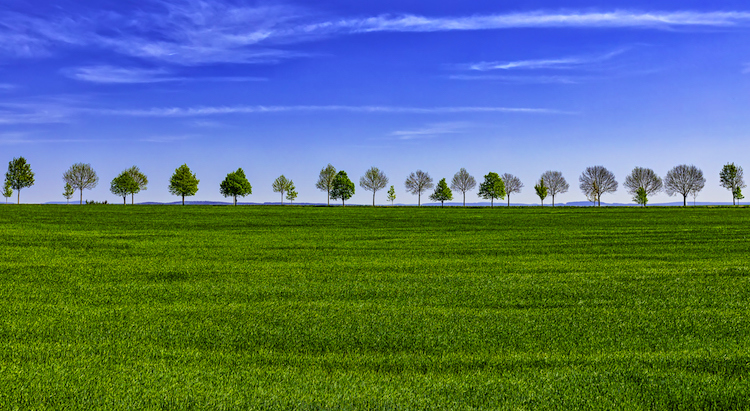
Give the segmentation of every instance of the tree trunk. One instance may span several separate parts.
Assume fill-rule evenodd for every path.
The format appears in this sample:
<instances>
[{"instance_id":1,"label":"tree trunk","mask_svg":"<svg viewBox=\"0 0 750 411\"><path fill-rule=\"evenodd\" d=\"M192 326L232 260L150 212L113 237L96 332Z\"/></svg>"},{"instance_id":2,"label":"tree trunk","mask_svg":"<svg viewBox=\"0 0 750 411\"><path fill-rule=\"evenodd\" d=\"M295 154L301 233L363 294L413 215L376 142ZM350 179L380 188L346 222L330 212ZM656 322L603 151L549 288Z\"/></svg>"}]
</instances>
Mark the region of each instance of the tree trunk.
<instances>
[{"instance_id":1,"label":"tree trunk","mask_svg":"<svg viewBox=\"0 0 750 411\"><path fill-rule=\"evenodd\" d=\"M421 205L421 192L418 192L418 207L422 206Z\"/></svg>"},{"instance_id":2,"label":"tree trunk","mask_svg":"<svg viewBox=\"0 0 750 411\"><path fill-rule=\"evenodd\" d=\"M124 205L126 205L126 196L123 196Z\"/></svg>"},{"instance_id":3,"label":"tree trunk","mask_svg":"<svg viewBox=\"0 0 750 411\"><path fill-rule=\"evenodd\" d=\"M21 205L20 204L20 189L18 189L17 200L17 204Z\"/></svg>"},{"instance_id":4,"label":"tree trunk","mask_svg":"<svg viewBox=\"0 0 750 411\"><path fill-rule=\"evenodd\" d=\"M373 191L373 206L375 206L375 195L376 191L374 189Z\"/></svg>"},{"instance_id":5,"label":"tree trunk","mask_svg":"<svg viewBox=\"0 0 750 411\"><path fill-rule=\"evenodd\" d=\"M554 200L555 196L553 194L552 199L552 204L553 208L555 206L555 202Z\"/></svg>"},{"instance_id":6,"label":"tree trunk","mask_svg":"<svg viewBox=\"0 0 750 411\"><path fill-rule=\"evenodd\" d=\"M284 193L285 192L281 191L281 205L283 205Z\"/></svg>"},{"instance_id":7,"label":"tree trunk","mask_svg":"<svg viewBox=\"0 0 750 411\"><path fill-rule=\"evenodd\" d=\"M83 188L81 188L80 191L80 203L78 204L82 205L82 192Z\"/></svg>"},{"instance_id":8,"label":"tree trunk","mask_svg":"<svg viewBox=\"0 0 750 411\"><path fill-rule=\"evenodd\" d=\"M494 197L491 197L491 208L494 208Z\"/></svg>"},{"instance_id":9,"label":"tree trunk","mask_svg":"<svg viewBox=\"0 0 750 411\"><path fill-rule=\"evenodd\" d=\"M543 199L541 199L541 205L543 208Z\"/></svg>"},{"instance_id":10,"label":"tree trunk","mask_svg":"<svg viewBox=\"0 0 750 411\"><path fill-rule=\"evenodd\" d=\"M134 205L134 193L131 193L131 205Z\"/></svg>"},{"instance_id":11,"label":"tree trunk","mask_svg":"<svg viewBox=\"0 0 750 411\"><path fill-rule=\"evenodd\" d=\"M510 204L510 194L508 194L508 200L507 205L509 208Z\"/></svg>"},{"instance_id":12,"label":"tree trunk","mask_svg":"<svg viewBox=\"0 0 750 411\"><path fill-rule=\"evenodd\" d=\"M327 205L330 206L330 189L328 189L327 192Z\"/></svg>"},{"instance_id":13,"label":"tree trunk","mask_svg":"<svg viewBox=\"0 0 750 411\"><path fill-rule=\"evenodd\" d=\"M463 193L463 204L464 208L466 206L465 197L465 190Z\"/></svg>"},{"instance_id":14,"label":"tree trunk","mask_svg":"<svg viewBox=\"0 0 750 411\"><path fill-rule=\"evenodd\" d=\"M687 195L683 195L683 206L686 207L686 199Z\"/></svg>"},{"instance_id":15,"label":"tree trunk","mask_svg":"<svg viewBox=\"0 0 750 411\"><path fill-rule=\"evenodd\" d=\"M234 199L234 204L236 207L237 203L237 197L235 194Z\"/></svg>"},{"instance_id":16,"label":"tree trunk","mask_svg":"<svg viewBox=\"0 0 750 411\"><path fill-rule=\"evenodd\" d=\"M185 199L184 201L185 196L183 194L182 196L182 204L184 207L185 203Z\"/></svg>"},{"instance_id":17,"label":"tree trunk","mask_svg":"<svg viewBox=\"0 0 750 411\"><path fill-rule=\"evenodd\" d=\"M343 197L342 198L342 207L345 207L345 201Z\"/></svg>"},{"instance_id":18,"label":"tree trunk","mask_svg":"<svg viewBox=\"0 0 750 411\"><path fill-rule=\"evenodd\" d=\"M441 209L444 205L444 201L441 201Z\"/></svg>"}]
</instances>

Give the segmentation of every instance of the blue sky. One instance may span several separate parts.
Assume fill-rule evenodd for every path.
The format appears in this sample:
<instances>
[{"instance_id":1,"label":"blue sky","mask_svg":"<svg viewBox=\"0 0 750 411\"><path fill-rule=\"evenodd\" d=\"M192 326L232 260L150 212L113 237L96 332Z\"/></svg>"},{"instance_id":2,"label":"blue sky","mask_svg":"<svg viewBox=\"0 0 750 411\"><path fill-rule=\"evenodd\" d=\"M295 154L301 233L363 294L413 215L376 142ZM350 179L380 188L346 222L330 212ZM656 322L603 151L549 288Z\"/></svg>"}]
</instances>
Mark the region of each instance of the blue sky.
<instances>
[{"instance_id":1,"label":"blue sky","mask_svg":"<svg viewBox=\"0 0 750 411\"><path fill-rule=\"evenodd\" d=\"M417 203L402 184L409 173L421 168L437 179L450 177L463 166L479 180L489 171L517 174L527 186L512 202L537 203L532 185L545 170L561 170L572 188L556 202L585 201L577 180L584 167L602 164L614 172L622 188L603 202L632 202L621 183L634 166L650 167L662 176L676 164L695 164L703 170L708 182L698 201L729 201L732 195L718 184L718 171L727 161L747 166L750 96L750 7L739 1L639 1L617 2L565 1L377 1L260 2L216 0L112 1L37 1L5 0L0 7L0 160L5 164L17 155L26 157L36 173L36 185L21 192L22 202L62 201L62 173L74 162L92 163L100 178L99 187L83 195L88 199L118 201L109 191L109 181L126 168L137 164L150 178L148 190L136 196L136 201L176 201L167 191L168 179L176 167L186 162L201 180L195 200L222 200L218 185L226 174L242 166L253 186L252 202L279 201L270 184L281 173L294 180L301 202L325 202L325 195L314 187L319 170L329 163L346 171L355 183L370 165L383 169L396 189L398 203ZM369 204L372 194L358 187L352 203ZM659 193L651 202L679 201ZM385 203L385 190L378 193L377 203ZM466 201L478 201L475 191Z\"/></svg>"}]
</instances>

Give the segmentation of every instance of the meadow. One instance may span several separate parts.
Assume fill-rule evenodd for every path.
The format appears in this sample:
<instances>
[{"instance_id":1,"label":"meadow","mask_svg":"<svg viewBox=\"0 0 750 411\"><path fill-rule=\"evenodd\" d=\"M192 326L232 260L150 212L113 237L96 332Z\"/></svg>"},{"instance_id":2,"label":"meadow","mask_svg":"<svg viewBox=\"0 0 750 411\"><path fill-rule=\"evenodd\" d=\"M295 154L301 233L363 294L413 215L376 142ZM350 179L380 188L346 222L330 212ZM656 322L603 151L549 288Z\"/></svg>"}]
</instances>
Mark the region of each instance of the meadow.
<instances>
[{"instance_id":1,"label":"meadow","mask_svg":"<svg viewBox=\"0 0 750 411\"><path fill-rule=\"evenodd\" d=\"M91 206L25 205L0 207L0 409L453 409L750 409L750 210L741 208L517 208L198 206Z\"/></svg>"}]
</instances>

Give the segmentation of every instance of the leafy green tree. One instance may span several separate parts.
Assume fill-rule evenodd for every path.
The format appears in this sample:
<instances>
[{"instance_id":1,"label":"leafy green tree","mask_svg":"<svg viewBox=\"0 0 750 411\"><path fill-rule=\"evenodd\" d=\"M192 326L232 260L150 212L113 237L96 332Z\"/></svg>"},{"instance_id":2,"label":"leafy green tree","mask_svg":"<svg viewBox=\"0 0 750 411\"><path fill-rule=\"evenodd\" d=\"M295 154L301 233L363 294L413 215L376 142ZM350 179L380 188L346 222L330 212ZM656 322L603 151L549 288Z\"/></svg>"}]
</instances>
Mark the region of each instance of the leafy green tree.
<instances>
[{"instance_id":1,"label":"leafy green tree","mask_svg":"<svg viewBox=\"0 0 750 411\"><path fill-rule=\"evenodd\" d=\"M74 190L72 186L70 184L66 183L64 187L64 190L63 195L66 199L68 205L70 200L74 194Z\"/></svg>"},{"instance_id":2,"label":"leafy green tree","mask_svg":"<svg viewBox=\"0 0 750 411\"><path fill-rule=\"evenodd\" d=\"M82 193L84 189L91 189L95 188L99 180L97 175L89 163L75 163L63 175L63 180L76 190L80 190L80 204L83 204Z\"/></svg>"},{"instance_id":3,"label":"leafy green tree","mask_svg":"<svg viewBox=\"0 0 750 411\"><path fill-rule=\"evenodd\" d=\"M111 181L110 190L112 194L123 197L124 204L126 204L127 195L130 195L139 190L138 184L127 171L124 171L116 177Z\"/></svg>"},{"instance_id":4,"label":"leafy green tree","mask_svg":"<svg viewBox=\"0 0 750 411\"><path fill-rule=\"evenodd\" d=\"M396 198L395 190L393 185L391 185L391 186L387 193L388 194L387 199L387 200L392 202L392 206Z\"/></svg>"},{"instance_id":5,"label":"leafy green tree","mask_svg":"<svg viewBox=\"0 0 750 411\"><path fill-rule=\"evenodd\" d=\"M342 199L342 206L345 206L345 201L351 198L355 193L355 186L353 182L349 179L347 173L342 170L337 173L332 185L330 196L333 199Z\"/></svg>"},{"instance_id":6,"label":"leafy green tree","mask_svg":"<svg viewBox=\"0 0 750 411\"><path fill-rule=\"evenodd\" d=\"M237 205L237 197L243 197L252 194L252 187L247 178L242 168L238 168L236 171L228 173L225 179L220 184L220 193L225 197L233 197L233 201L235 206Z\"/></svg>"},{"instance_id":7,"label":"leafy green tree","mask_svg":"<svg viewBox=\"0 0 750 411\"><path fill-rule=\"evenodd\" d=\"M136 183L138 188L133 192L131 194L131 205L134 204L134 194L147 190L148 180L147 176L141 172L137 166L133 166L124 171L129 174Z\"/></svg>"},{"instance_id":8,"label":"leafy green tree","mask_svg":"<svg viewBox=\"0 0 750 411\"><path fill-rule=\"evenodd\" d=\"M484 181L480 185L479 192L479 196L484 199L491 199L491 207L494 207L494 199L502 199L506 196L504 182L496 172L491 172L484 176Z\"/></svg>"},{"instance_id":9,"label":"leafy green tree","mask_svg":"<svg viewBox=\"0 0 750 411\"><path fill-rule=\"evenodd\" d=\"M170 183L168 188L170 193L174 195L181 196L182 200L182 205L185 205L185 196L192 196L196 194L198 190L198 185L200 181L185 163L176 169L170 179Z\"/></svg>"},{"instance_id":10,"label":"leafy green tree","mask_svg":"<svg viewBox=\"0 0 750 411\"><path fill-rule=\"evenodd\" d=\"M298 194L294 185L293 181L290 180L290 184L286 195L287 200L289 200L291 205L292 203L293 205L293 201L297 198Z\"/></svg>"},{"instance_id":11,"label":"leafy green tree","mask_svg":"<svg viewBox=\"0 0 750 411\"><path fill-rule=\"evenodd\" d=\"M389 180L384 173L376 167L372 167L366 171L364 176L361 177L360 182L360 186L366 190L373 192L373 200L372 205L375 206L375 195L378 190L385 188Z\"/></svg>"},{"instance_id":12,"label":"leafy green tree","mask_svg":"<svg viewBox=\"0 0 750 411\"><path fill-rule=\"evenodd\" d=\"M638 187L635 194L633 199L636 203L642 205L644 208L647 204L648 200L648 193L645 187Z\"/></svg>"},{"instance_id":13,"label":"leafy green tree","mask_svg":"<svg viewBox=\"0 0 750 411\"><path fill-rule=\"evenodd\" d=\"M439 182L435 188L435 191L430 195L430 199L434 201L441 201L441 207L445 206L444 205L444 201L449 201L453 199L452 190L449 188L445 178L442 178Z\"/></svg>"},{"instance_id":14,"label":"leafy green tree","mask_svg":"<svg viewBox=\"0 0 750 411\"><path fill-rule=\"evenodd\" d=\"M4 196L6 200L6 204L8 204L8 199L12 196L13 192L11 185L9 180L5 180L3 192L3 196Z\"/></svg>"},{"instance_id":15,"label":"leafy green tree","mask_svg":"<svg viewBox=\"0 0 750 411\"><path fill-rule=\"evenodd\" d=\"M24 157L18 157L9 162L8 170L6 173L6 180L9 184L12 190L17 190L18 194L18 204L20 204L20 189L32 186L34 183L34 175L29 164Z\"/></svg>"},{"instance_id":16,"label":"leafy green tree","mask_svg":"<svg viewBox=\"0 0 750 411\"><path fill-rule=\"evenodd\" d=\"M540 179L539 183L534 186L537 196L539 197L541 201L541 205L543 206L543 202L546 197L547 197L548 193L548 188L545 184L543 177L542 179Z\"/></svg>"},{"instance_id":17,"label":"leafy green tree","mask_svg":"<svg viewBox=\"0 0 750 411\"><path fill-rule=\"evenodd\" d=\"M743 171L742 167L737 166L733 163L729 163L723 167L720 173L720 182L721 186L730 190L733 196L733 205L735 205L737 197L738 189L745 188L746 186L743 176Z\"/></svg>"},{"instance_id":18,"label":"leafy green tree","mask_svg":"<svg viewBox=\"0 0 750 411\"><path fill-rule=\"evenodd\" d=\"M324 191L327 193L327 197L328 205L330 205L330 194L332 187L333 181L336 175L336 171L335 167L329 164L320 171L319 178L315 186L322 191Z\"/></svg>"},{"instance_id":19,"label":"leafy green tree","mask_svg":"<svg viewBox=\"0 0 750 411\"><path fill-rule=\"evenodd\" d=\"M291 184L292 186L292 181L288 179L283 175L281 175L273 182L272 187L274 192L279 192L281 195L281 203L283 206L284 194L289 191Z\"/></svg>"},{"instance_id":20,"label":"leafy green tree","mask_svg":"<svg viewBox=\"0 0 750 411\"><path fill-rule=\"evenodd\" d=\"M421 206L421 195L424 191L433 187L434 186L432 177L428 173L421 170L417 170L416 172L412 172L407 178L405 182L405 187L409 193L418 195L418 206Z\"/></svg>"},{"instance_id":21,"label":"leafy green tree","mask_svg":"<svg viewBox=\"0 0 750 411\"><path fill-rule=\"evenodd\" d=\"M735 190L734 194L734 198L738 199L737 200L737 204L739 204L739 200L744 199L744 197L741 192L741 188L739 187L738 186Z\"/></svg>"}]
</instances>

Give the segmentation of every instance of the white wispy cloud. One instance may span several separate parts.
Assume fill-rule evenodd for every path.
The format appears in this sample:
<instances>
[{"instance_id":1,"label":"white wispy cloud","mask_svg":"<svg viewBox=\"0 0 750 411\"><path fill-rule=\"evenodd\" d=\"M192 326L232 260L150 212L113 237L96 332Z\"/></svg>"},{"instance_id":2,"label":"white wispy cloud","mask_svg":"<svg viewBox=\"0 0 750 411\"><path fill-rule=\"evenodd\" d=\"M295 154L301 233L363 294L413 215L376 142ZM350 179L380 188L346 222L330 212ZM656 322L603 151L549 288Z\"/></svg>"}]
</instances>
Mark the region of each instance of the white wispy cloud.
<instances>
[{"instance_id":1,"label":"white wispy cloud","mask_svg":"<svg viewBox=\"0 0 750 411\"><path fill-rule=\"evenodd\" d=\"M479 113L517 113L540 114L575 114L573 113L559 110L542 108L489 107L475 106L451 107L413 107L391 106L358 106L336 105L308 105L286 106L228 106L179 108L123 109L83 109L83 111L93 114L144 117L186 117L220 115L296 112L337 112L370 113L423 114Z\"/></svg>"},{"instance_id":2,"label":"white wispy cloud","mask_svg":"<svg viewBox=\"0 0 750 411\"><path fill-rule=\"evenodd\" d=\"M472 124L465 122L442 122L429 124L419 128L393 131L390 135L400 140L428 139L437 137L441 135L452 134L459 134L465 131Z\"/></svg>"},{"instance_id":3,"label":"white wispy cloud","mask_svg":"<svg viewBox=\"0 0 750 411\"><path fill-rule=\"evenodd\" d=\"M328 37L373 32L419 32L493 30L520 28L620 28L661 29L715 27L750 27L750 11L699 12L695 11L649 12L617 10L606 12L583 12L577 11L555 12L544 11L485 15L437 17L414 15L383 15L353 18L322 18L320 14L300 7L253 5L241 2L224 0L184 0L162 1L153 0L137 11L128 15L97 11L81 16L59 15L48 19L5 12L0 14L0 49L11 55L22 57L49 55L62 46L103 48L125 55L163 63L179 65L196 65L218 63L271 63L306 55L287 46ZM564 59L536 63L547 65L563 65L573 63ZM527 68L535 63L527 62Z\"/></svg>"},{"instance_id":4,"label":"white wispy cloud","mask_svg":"<svg viewBox=\"0 0 750 411\"><path fill-rule=\"evenodd\" d=\"M451 75L447 77L452 80L475 81L496 81L509 84L577 84L589 78L588 77L572 76L519 76L497 75Z\"/></svg>"},{"instance_id":5,"label":"white wispy cloud","mask_svg":"<svg viewBox=\"0 0 750 411\"><path fill-rule=\"evenodd\" d=\"M153 136L137 140L142 142L157 143L173 143L188 140L196 137L193 135L164 135L160 136Z\"/></svg>"},{"instance_id":6,"label":"white wispy cloud","mask_svg":"<svg viewBox=\"0 0 750 411\"><path fill-rule=\"evenodd\" d=\"M482 62L469 64L468 69L476 71L507 70L514 70L518 69L525 70L548 69L576 69L594 65L604 62L624 53L626 49L619 49L605 54L593 56L579 56L551 59L522 60L502 62Z\"/></svg>"},{"instance_id":7,"label":"white wispy cloud","mask_svg":"<svg viewBox=\"0 0 750 411\"><path fill-rule=\"evenodd\" d=\"M0 91L7 91L16 88L16 86L12 84L2 83L0 83Z\"/></svg>"},{"instance_id":8,"label":"white wispy cloud","mask_svg":"<svg viewBox=\"0 0 750 411\"><path fill-rule=\"evenodd\" d=\"M177 81L182 82L206 81L217 82L236 82L267 81L267 78L255 77L188 77L174 76L172 72L163 68L151 69L120 67L107 65L98 65L62 69L61 72L68 77L78 80L98 83L119 84L151 83L162 82L173 82Z\"/></svg>"}]
</instances>

